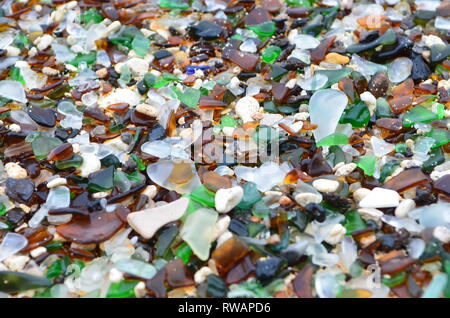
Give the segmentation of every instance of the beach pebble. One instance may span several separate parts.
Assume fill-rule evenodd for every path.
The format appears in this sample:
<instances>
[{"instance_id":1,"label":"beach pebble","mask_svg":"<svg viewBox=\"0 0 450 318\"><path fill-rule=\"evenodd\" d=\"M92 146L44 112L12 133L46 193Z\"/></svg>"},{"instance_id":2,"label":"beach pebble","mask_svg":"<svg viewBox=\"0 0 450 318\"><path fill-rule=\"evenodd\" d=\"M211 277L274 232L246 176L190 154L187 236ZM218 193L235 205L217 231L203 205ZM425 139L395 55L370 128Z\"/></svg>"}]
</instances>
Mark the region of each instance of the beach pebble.
<instances>
[{"instance_id":1,"label":"beach pebble","mask_svg":"<svg viewBox=\"0 0 450 318\"><path fill-rule=\"evenodd\" d=\"M347 176L355 170L357 166L355 163L349 163L341 166L336 169L335 175L340 176Z\"/></svg>"},{"instance_id":2,"label":"beach pebble","mask_svg":"<svg viewBox=\"0 0 450 318\"><path fill-rule=\"evenodd\" d=\"M433 232L433 236L445 244L449 242L450 242L450 229L444 226L438 226L434 228Z\"/></svg>"},{"instance_id":3,"label":"beach pebble","mask_svg":"<svg viewBox=\"0 0 450 318\"><path fill-rule=\"evenodd\" d=\"M183 216L187 209L189 203L188 199L183 197L168 204L135 212L128 214L127 219L130 226L137 232L146 239L151 238L161 227L170 222L176 221Z\"/></svg>"},{"instance_id":4,"label":"beach pebble","mask_svg":"<svg viewBox=\"0 0 450 318\"><path fill-rule=\"evenodd\" d=\"M366 188L359 188L353 193L353 197L356 203L358 203L372 191Z\"/></svg>"},{"instance_id":5,"label":"beach pebble","mask_svg":"<svg viewBox=\"0 0 450 318\"><path fill-rule=\"evenodd\" d=\"M371 220L375 221L378 225L381 225L382 224L381 219L384 213L381 211L377 209L373 208L360 208L357 210L358 212L364 220Z\"/></svg>"},{"instance_id":6,"label":"beach pebble","mask_svg":"<svg viewBox=\"0 0 450 318\"><path fill-rule=\"evenodd\" d=\"M242 98L237 102L235 106L235 110L237 114L244 122L245 123L251 121L253 121L253 115L255 115L258 111L260 106L258 101L254 98L250 96L247 96Z\"/></svg>"},{"instance_id":7,"label":"beach pebble","mask_svg":"<svg viewBox=\"0 0 450 318\"><path fill-rule=\"evenodd\" d=\"M201 268L194 274L194 280L196 284L202 284L211 273L212 275L212 271L209 267L205 266Z\"/></svg>"},{"instance_id":8,"label":"beach pebble","mask_svg":"<svg viewBox=\"0 0 450 318\"><path fill-rule=\"evenodd\" d=\"M329 243L327 244L335 245L342 241L347 231L345 227L338 223L334 225L328 235L325 239L325 242Z\"/></svg>"},{"instance_id":9,"label":"beach pebble","mask_svg":"<svg viewBox=\"0 0 450 318\"><path fill-rule=\"evenodd\" d=\"M67 184L67 180L64 178L59 177L59 178L52 179L52 180L47 183L47 188L53 188L59 186L65 185Z\"/></svg>"},{"instance_id":10,"label":"beach pebble","mask_svg":"<svg viewBox=\"0 0 450 318\"><path fill-rule=\"evenodd\" d=\"M30 257L25 255L12 255L3 261L4 264L12 271L22 271L27 263L30 259Z\"/></svg>"},{"instance_id":11,"label":"beach pebble","mask_svg":"<svg viewBox=\"0 0 450 318\"><path fill-rule=\"evenodd\" d=\"M151 117L157 117L159 114L159 109L151 105L147 104L138 104L136 107L136 111L140 113L144 114Z\"/></svg>"},{"instance_id":12,"label":"beach pebble","mask_svg":"<svg viewBox=\"0 0 450 318\"><path fill-rule=\"evenodd\" d=\"M221 213L226 213L230 211L242 200L244 193L243 188L239 186L236 186L231 188L225 189L220 189L216 192L215 199L215 206L217 211Z\"/></svg>"},{"instance_id":13,"label":"beach pebble","mask_svg":"<svg viewBox=\"0 0 450 318\"><path fill-rule=\"evenodd\" d=\"M398 207L396 207L395 212L395 216L401 218L407 217L409 211L413 211L411 210L415 209L416 205L415 201L411 199L406 199L402 201L401 201Z\"/></svg>"},{"instance_id":14,"label":"beach pebble","mask_svg":"<svg viewBox=\"0 0 450 318\"><path fill-rule=\"evenodd\" d=\"M300 193L295 196L295 201L300 205L304 207L310 203L314 203L319 204L322 200L322 196L318 194L312 193Z\"/></svg>"},{"instance_id":15,"label":"beach pebble","mask_svg":"<svg viewBox=\"0 0 450 318\"><path fill-rule=\"evenodd\" d=\"M95 155L90 153L85 153L80 155L83 157L83 162L79 169L80 169L82 178L83 177L88 177L90 173L98 171L101 167L101 163L99 158Z\"/></svg>"},{"instance_id":16,"label":"beach pebble","mask_svg":"<svg viewBox=\"0 0 450 318\"><path fill-rule=\"evenodd\" d=\"M315 189L321 192L325 192L326 193L330 192L334 192L338 189L339 185L339 182L334 180L324 179L320 179L313 181L313 183L312 184Z\"/></svg>"},{"instance_id":17,"label":"beach pebble","mask_svg":"<svg viewBox=\"0 0 450 318\"><path fill-rule=\"evenodd\" d=\"M382 208L397 207L399 204L400 196L397 192L393 190L376 187L366 196L359 202L359 206L363 208Z\"/></svg>"},{"instance_id":18,"label":"beach pebble","mask_svg":"<svg viewBox=\"0 0 450 318\"><path fill-rule=\"evenodd\" d=\"M141 58L130 58L126 63L131 70L131 71L135 73L139 76L143 76L147 73L149 66L149 62Z\"/></svg>"},{"instance_id":19,"label":"beach pebble","mask_svg":"<svg viewBox=\"0 0 450 318\"><path fill-rule=\"evenodd\" d=\"M10 162L4 165L5 170L9 178L20 179L25 178L27 177L27 173L26 169L22 168L18 163Z\"/></svg>"}]
</instances>

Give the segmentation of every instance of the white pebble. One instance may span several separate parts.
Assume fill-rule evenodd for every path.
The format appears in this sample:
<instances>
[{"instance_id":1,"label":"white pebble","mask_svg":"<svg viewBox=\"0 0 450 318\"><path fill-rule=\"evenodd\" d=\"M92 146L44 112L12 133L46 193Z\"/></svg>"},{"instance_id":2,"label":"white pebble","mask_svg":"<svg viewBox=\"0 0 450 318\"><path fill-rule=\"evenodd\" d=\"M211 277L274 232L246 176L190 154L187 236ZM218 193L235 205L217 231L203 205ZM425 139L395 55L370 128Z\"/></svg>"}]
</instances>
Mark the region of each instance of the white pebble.
<instances>
[{"instance_id":1,"label":"white pebble","mask_svg":"<svg viewBox=\"0 0 450 318\"><path fill-rule=\"evenodd\" d=\"M334 192L338 189L339 185L339 182L334 180L324 179L320 179L313 181L313 183L312 184L314 188L320 192L326 192L324 193Z\"/></svg>"},{"instance_id":2,"label":"white pebble","mask_svg":"<svg viewBox=\"0 0 450 318\"><path fill-rule=\"evenodd\" d=\"M300 193L295 196L295 201L300 205L304 207L308 204L311 203L315 203L317 204L321 202L322 200L322 196L318 194L312 193Z\"/></svg>"},{"instance_id":3,"label":"white pebble","mask_svg":"<svg viewBox=\"0 0 450 318\"><path fill-rule=\"evenodd\" d=\"M97 192L92 194L92 198L97 199L99 199L107 197L109 194L109 192L104 191L102 192Z\"/></svg>"},{"instance_id":4,"label":"white pebble","mask_svg":"<svg viewBox=\"0 0 450 318\"><path fill-rule=\"evenodd\" d=\"M227 215L218 220L215 225L214 228L214 233L212 236L212 241L213 241L219 238L223 234L227 231L231 221L231 218Z\"/></svg>"},{"instance_id":5,"label":"white pebble","mask_svg":"<svg viewBox=\"0 0 450 318\"><path fill-rule=\"evenodd\" d=\"M114 21L108 26L105 32L102 37L106 37L111 34L114 33L119 30L121 26L121 22L119 21Z\"/></svg>"},{"instance_id":6,"label":"white pebble","mask_svg":"<svg viewBox=\"0 0 450 318\"><path fill-rule=\"evenodd\" d=\"M233 237L233 234L229 231L227 231L221 235L217 240L217 243L216 248L217 248L221 245L228 240Z\"/></svg>"},{"instance_id":7,"label":"white pebble","mask_svg":"<svg viewBox=\"0 0 450 318\"><path fill-rule=\"evenodd\" d=\"M450 229L444 226L436 226L433 232L433 236L445 244L449 242L450 242Z\"/></svg>"},{"instance_id":8,"label":"white pebble","mask_svg":"<svg viewBox=\"0 0 450 318\"><path fill-rule=\"evenodd\" d=\"M136 298L143 298L146 294L146 288L145 283L141 281L134 287L134 291Z\"/></svg>"},{"instance_id":9,"label":"white pebble","mask_svg":"<svg viewBox=\"0 0 450 318\"><path fill-rule=\"evenodd\" d=\"M48 48L53 41L54 39L51 35L47 34L45 34L40 37L37 38L34 42L34 43L39 51L42 51Z\"/></svg>"},{"instance_id":10,"label":"white pebble","mask_svg":"<svg viewBox=\"0 0 450 318\"><path fill-rule=\"evenodd\" d=\"M150 185L146 187L142 193L143 195L147 196L149 200L151 200L156 196L157 192L157 190L156 186L152 185Z\"/></svg>"},{"instance_id":11,"label":"white pebble","mask_svg":"<svg viewBox=\"0 0 450 318\"><path fill-rule=\"evenodd\" d=\"M9 46L7 47L6 48L6 56L19 56L21 51L17 48L13 46Z\"/></svg>"},{"instance_id":12,"label":"white pebble","mask_svg":"<svg viewBox=\"0 0 450 318\"><path fill-rule=\"evenodd\" d=\"M338 223L334 225L328 235L325 239L325 240L328 244L335 245L342 241L347 231L345 227Z\"/></svg>"},{"instance_id":13,"label":"white pebble","mask_svg":"<svg viewBox=\"0 0 450 318\"><path fill-rule=\"evenodd\" d=\"M258 111L260 106L258 101L254 98L250 96L247 96L242 98L237 102L235 106L235 110L237 114L244 122L245 123L253 120L252 116L256 114Z\"/></svg>"},{"instance_id":14,"label":"white pebble","mask_svg":"<svg viewBox=\"0 0 450 318\"><path fill-rule=\"evenodd\" d=\"M205 266L201 268L194 274L194 280L196 284L202 284L211 273L212 275L212 270L208 267Z\"/></svg>"},{"instance_id":15,"label":"white pebble","mask_svg":"<svg viewBox=\"0 0 450 318\"><path fill-rule=\"evenodd\" d=\"M13 255L4 260L4 264L12 271L22 271L26 264L30 259L30 257L23 255Z\"/></svg>"},{"instance_id":16,"label":"white pebble","mask_svg":"<svg viewBox=\"0 0 450 318\"><path fill-rule=\"evenodd\" d=\"M16 132L20 132L21 131L21 127L19 125L15 124L10 124L12 125L8 125L10 126L8 127L10 131Z\"/></svg>"},{"instance_id":17,"label":"white pebble","mask_svg":"<svg viewBox=\"0 0 450 318\"><path fill-rule=\"evenodd\" d=\"M79 169L80 169L82 178L83 177L88 177L90 173L96 172L96 171L100 170L101 166L101 164L100 160L96 155L88 153L84 154L85 153L81 154L81 155L83 159L83 162Z\"/></svg>"},{"instance_id":18,"label":"white pebble","mask_svg":"<svg viewBox=\"0 0 450 318\"><path fill-rule=\"evenodd\" d=\"M144 76L147 72L149 67L149 62L141 58L130 58L126 63L130 69L132 71L138 75L140 76Z\"/></svg>"},{"instance_id":19,"label":"white pebble","mask_svg":"<svg viewBox=\"0 0 450 318\"><path fill-rule=\"evenodd\" d=\"M53 188L59 186L65 185L67 184L67 180L64 178L57 178L53 179L47 183L47 188Z\"/></svg>"},{"instance_id":20,"label":"white pebble","mask_svg":"<svg viewBox=\"0 0 450 318\"><path fill-rule=\"evenodd\" d=\"M353 194L353 198L356 203L358 203L372 191L366 188L358 188Z\"/></svg>"},{"instance_id":21,"label":"white pebble","mask_svg":"<svg viewBox=\"0 0 450 318\"><path fill-rule=\"evenodd\" d=\"M242 200L244 193L243 188L239 186L236 186L231 188L225 189L219 189L216 193L215 198L215 202L216 210L221 213L226 213L230 211Z\"/></svg>"},{"instance_id":22,"label":"white pebble","mask_svg":"<svg viewBox=\"0 0 450 318\"><path fill-rule=\"evenodd\" d=\"M36 248L30 251L30 255L32 258L36 258L42 255L47 252L47 249L45 247L41 246L41 247Z\"/></svg>"},{"instance_id":23,"label":"white pebble","mask_svg":"<svg viewBox=\"0 0 450 318\"><path fill-rule=\"evenodd\" d=\"M110 282L115 283L117 283L121 281L123 277L123 272L115 268L112 268L109 273L109 278Z\"/></svg>"},{"instance_id":24,"label":"white pebble","mask_svg":"<svg viewBox=\"0 0 450 318\"><path fill-rule=\"evenodd\" d=\"M184 214L188 207L189 200L183 197L168 204L135 212L128 214L127 219L130 226L137 232L146 239L150 238L163 226L168 223L173 222L181 218Z\"/></svg>"},{"instance_id":25,"label":"white pebble","mask_svg":"<svg viewBox=\"0 0 450 318\"><path fill-rule=\"evenodd\" d=\"M416 206L414 200L410 199L406 199L402 201L401 201L399 205L395 210L395 216L401 218L407 217L409 211L412 211Z\"/></svg>"},{"instance_id":26,"label":"white pebble","mask_svg":"<svg viewBox=\"0 0 450 318\"><path fill-rule=\"evenodd\" d=\"M355 170L357 166L355 163L349 163L347 164L343 164L345 165L341 166L336 169L335 175L340 176L347 176Z\"/></svg>"},{"instance_id":27,"label":"white pebble","mask_svg":"<svg viewBox=\"0 0 450 318\"><path fill-rule=\"evenodd\" d=\"M44 67L42 70L43 73L47 75L51 75L50 76L59 74L59 71L55 69L48 67Z\"/></svg>"},{"instance_id":28,"label":"white pebble","mask_svg":"<svg viewBox=\"0 0 450 318\"><path fill-rule=\"evenodd\" d=\"M364 220L371 220L375 221L378 225L381 225L381 218L384 214L383 212L377 209L373 208L360 208L357 210L358 212Z\"/></svg>"},{"instance_id":29,"label":"white pebble","mask_svg":"<svg viewBox=\"0 0 450 318\"><path fill-rule=\"evenodd\" d=\"M151 105L147 104L140 104L136 106L136 111L151 117L157 117L159 114L159 109Z\"/></svg>"},{"instance_id":30,"label":"white pebble","mask_svg":"<svg viewBox=\"0 0 450 318\"><path fill-rule=\"evenodd\" d=\"M359 202L359 206L363 208L382 208L397 207L399 204L400 196L397 192L393 190L376 187L366 196Z\"/></svg>"},{"instance_id":31,"label":"white pebble","mask_svg":"<svg viewBox=\"0 0 450 318\"><path fill-rule=\"evenodd\" d=\"M25 178L27 177L27 173L26 169L22 168L18 163L10 162L6 164L5 164L4 168L9 178L14 178L18 179Z\"/></svg>"}]
</instances>

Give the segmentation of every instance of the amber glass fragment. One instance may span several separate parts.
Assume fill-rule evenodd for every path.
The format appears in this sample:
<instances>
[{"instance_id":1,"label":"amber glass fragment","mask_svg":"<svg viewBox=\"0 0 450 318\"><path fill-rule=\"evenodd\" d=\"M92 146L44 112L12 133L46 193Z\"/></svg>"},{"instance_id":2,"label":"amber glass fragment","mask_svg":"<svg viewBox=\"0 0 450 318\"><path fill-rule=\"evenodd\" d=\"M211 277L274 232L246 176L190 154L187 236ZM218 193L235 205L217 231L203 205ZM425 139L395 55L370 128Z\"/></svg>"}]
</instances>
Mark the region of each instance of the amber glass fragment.
<instances>
[{"instance_id":1,"label":"amber glass fragment","mask_svg":"<svg viewBox=\"0 0 450 318\"><path fill-rule=\"evenodd\" d=\"M206 109L221 109L227 106L227 104L221 101L208 96L201 96L200 99L199 104L199 108Z\"/></svg>"},{"instance_id":2,"label":"amber glass fragment","mask_svg":"<svg viewBox=\"0 0 450 318\"><path fill-rule=\"evenodd\" d=\"M201 177L204 184L209 190L216 191L223 188L224 189L229 188L233 185L230 178L226 176L222 176L214 172L210 171L204 173Z\"/></svg>"},{"instance_id":3,"label":"amber glass fragment","mask_svg":"<svg viewBox=\"0 0 450 318\"><path fill-rule=\"evenodd\" d=\"M387 188L398 192L402 192L420 184L424 183L429 181L429 178L419 169L408 169L410 170L405 170L400 173L389 180L382 187Z\"/></svg>"},{"instance_id":4,"label":"amber glass fragment","mask_svg":"<svg viewBox=\"0 0 450 318\"><path fill-rule=\"evenodd\" d=\"M380 262L380 265L382 274L394 274L404 270L418 261L419 260L408 257L404 256L402 257L396 257L389 260L385 262Z\"/></svg>"},{"instance_id":5,"label":"amber glass fragment","mask_svg":"<svg viewBox=\"0 0 450 318\"><path fill-rule=\"evenodd\" d=\"M69 241L80 244L100 243L110 238L123 226L123 222L121 220L115 213L101 212L92 212L89 218L83 217L74 217L68 224L59 225L56 229L57 233Z\"/></svg>"},{"instance_id":6,"label":"amber glass fragment","mask_svg":"<svg viewBox=\"0 0 450 318\"><path fill-rule=\"evenodd\" d=\"M216 262L217 269L222 273L226 273L241 259L249 252L247 245L240 240L236 237L232 237L225 242L216 249L214 251L210 257Z\"/></svg>"},{"instance_id":7,"label":"amber glass fragment","mask_svg":"<svg viewBox=\"0 0 450 318\"><path fill-rule=\"evenodd\" d=\"M63 160L69 158L73 155L73 149L72 144L68 143L66 143L52 149L48 155L46 160Z\"/></svg>"},{"instance_id":8,"label":"amber glass fragment","mask_svg":"<svg viewBox=\"0 0 450 318\"><path fill-rule=\"evenodd\" d=\"M256 66L259 60L259 56L254 54L242 52L232 48L228 48L230 49L224 49L224 55L223 57L235 63L239 66L246 71L253 71Z\"/></svg>"},{"instance_id":9,"label":"amber glass fragment","mask_svg":"<svg viewBox=\"0 0 450 318\"><path fill-rule=\"evenodd\" d=\"M169 286L174 288L181 287L190 286L194 285L194 280L190 277L188 275L185 265L181 259L177 258L169 263L165 266L166 272L167 282Z\"/></svg>"},{"instance_id":10,"label":"amber glass fragment","mask_svg":"<svg viewBox=\"0 0 450 318\"><path fill-rule=\"evenodd\" d=\"M446 195L450 195L450 174L446 174L437 180L434 184L434 190L440 193L442 193Z\"/></svg>"},{"instance_id":11,"label":"amber glass fragment","mask_svg":"<svg viewBox=\"0 0 450 318\"><path fill-rule=\"evenodd\" d=\"M53 235L48 232L44 226L39 226L41 227L33 228L27 228L20 232L19 233L26 237L28 241L28 245L23 249L21 251L22 253L26 253L40 246L42 246L49 242L53 239Z\"/></svg>"},{"instance_id":12,"label":"amber glass fragment","mask_svg":"<svg viewBox=\"0 0 450 318\"><path fill-rule=\"evenodd\" d=\"M298 297L301 298L313 298L312 278L314 273L314 266L312 265L306 265L303 269L298 272L294 280L293 279L293 284L294 290Z\"/></svg>"},{"instance_id":13,"label":"amber glass fragment","mask_svg":"<svg viewBox=\"0 0 450 318\"><path fill-rule=\"evenodd\" d=\"M414 90L414 81L411 79L410 79L405 80L405 81L393 88L392 93L392 95L396 97L399 96L405 95L412 94Z\"/></svg>"},{"instance_id":14,"label":"amber glass fragment","mask_svg":"<svg viewBox=\"0 0 450 318\"><path fill-rule=\"evenodd\" d=\"M265 22L271 21L271 16L269 12L266 8L260 7L256 7L248 13L245 17L245 24L248 25L256 25L261 24Z\"/></svg>"},{"instance_id":15,"label":"amber glass fragment","mask_svg":"<svg viewBox=\"0 0 450 318\"><path fill-rule=\"evenodd\" d=\"M323 157L321 152L316 152L312 158L308 165L308 174L313 177L314 177L326 174L332 174L332 169Z\"/></svg>"},{"instance_id":16,"label":"amber glass fragment","mask_svg":"<svg viewBox=\"0 0 450 318\"><path fill-rule=\"evenodd\" d=\"M392 131L401 131L403 127L403 123L402 120L395 118L380 118L375 123L377 127Z\"/></svg>"},{"instance_id":17,"label":"amber glass fragment","mask_svg":"<svg viewBox=\"0 0 450 318\"><path fill-rule=\"evenodd\" d=\"M343 78L338 82L338 86L340 90L344 92L347 96L349 98L350 102L353 102L355 97L355 92L352 80L346 77L344 78Z\"/></svg>"},{"instance_id":18,"label":"amber glass fragment","mask_svg":"<svg viewBox=\"0 0 450 318\"><path fill-rule=\"evenodd\" d=\"M284 103L286 99L289 92L289 88L286 87L285 84L275 82L273 83L272 84L272 92L274 99L277 103Z\"/></svg>"},{"instance_id":19,"label":"amber glass fragment","mask_svg":"<svg viewBox=\"0 0 450 318\"><path fill-rule=\"evenodd\" d=\"M115 103L117 104L112 104L108 106L107 107L108 110L115 112L123 113L127 111L129 107L129 104L125 103Z\"/></svg>"},{"instance_id":20,"label":"amber glass fragment","mask_svg":"<svg viewBox=\"0 0 450 318\"><path fill-rule=\"evenodd\" d=\"M167 295L165 283L166 277L166 269L164 268L160 270L159 270L155 276L146 282L146 288L149 290L150 294L151 294L157 298L165 298Z\"/></svg>"},{"instance_id":21,"label":"amber glass fragment","mask_svg":"<svg viewBox=\"0 0 450 318\"><path fill-rule=\"evenodd\" d=\"M413 95L409 94L410 95L404 95L390 99L389 102L391 108L394 113L399 114L403 112L409 108L412 104L414 98Z\"/></svg>"},{"instance_id":22,"label":"amber glass fragment","mask_svg":"<svg viewBox=\"0 0 450 318\"><path fill-rule=\"evenodd\" d=\"M183 184L190 180L192 178L193 174L192 167L190 163L180 162L182 163L175 164L171 173L168 180L173 183L178 184Z\"/></svg>"},{"instance_id":23,"label":"amber glass fragment","mask_svg":"<svg viewBox=\"0 0 450 318\"><path fill-rule=\"evenodd\" d=\"M255 269L255 267L252 261L252 258L248 255L234 267L229 271L226 277L226 283L229 284L233 284L238 283L246 279Z\"/></svg>"},{"instance_id":24,"label":"amber glass fragment","mask_svg":"<svg viewBox=\"0 0 450 318\"><path fill-rule=\"evenodd\" d=\"M329 36L320 43L315 49L311 50L311 58L313 62L318 64L320 62L325 59L325 57L328 52L328 51L333 44L336 37L337 36Z\"/></svg>"}]
</instances>

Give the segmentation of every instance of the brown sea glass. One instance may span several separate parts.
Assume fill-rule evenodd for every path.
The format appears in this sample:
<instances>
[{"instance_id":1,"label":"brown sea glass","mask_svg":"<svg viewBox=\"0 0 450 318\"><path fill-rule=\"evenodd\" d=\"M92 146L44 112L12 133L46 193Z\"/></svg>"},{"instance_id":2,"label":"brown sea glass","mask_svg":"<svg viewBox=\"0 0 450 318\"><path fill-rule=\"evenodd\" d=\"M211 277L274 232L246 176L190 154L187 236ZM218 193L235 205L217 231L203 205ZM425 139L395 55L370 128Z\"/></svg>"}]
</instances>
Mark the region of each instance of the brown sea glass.
<instances>
[{"instance_id":1,"label":"brown sea glass","mask_svg":"<svg viewBox=\"0 0 450 318\"><path fill-rule=\"evenodd\" d=\"M412 106L412 101L413 103L414 98L412 94L408 94L410 95L404 95L396 97L389 99L389 104L391 108L391 109L394 113L399 114L403 112Z\"/></svg>"},{"instance_id":2,"label":"brown sea glass","mask_svg":"<svg viewBox=\"0 0 450 318\"><path fill-rule=\"evenodd\" d=\"M62 160L70 158L73 154L73 149L72 144L68 143L66 143L56 147L51 150L47 157L47 160Z\"/></svg>"},{"instance_id":3,"label":"brown sea glass","mask_svg":"<svg viewBox=\"0 0 450 318\"><path fill-rule=\"evenodd\" d=\"M232 48L228 48L223 50L223 58L225 58L235 63L239 66L246 71L250 71L254 70L259 60L259 56L254 54L242 52Z\"/></svg>"},{"instance_id":4,"label":"brown sea glass","mask_svg":"<svg viewBox=\"0 0 450 318\"><path fill-rule=\"evenodd\" d=\"M396 97L399 96L411 94L414 92L414 82L412 79L408 79L396 86L392 89L392 95Z\"/></svg>"},{"instance_id":5,"label":"brown sea glass","mask_svg":"<svg viewBox=\"0 0 450 318\"><path fill-rule=\"evenodd\" d=\"M438 192L446 195L450 195L450 174L446 174L437 180L434 184L434 190Z\"/></svg>"},{"instance_id":6,"label":"brown sea glass","mask_svg":"<svg viewBox=\"0 0 450 318\"><path fill-rule=\"evenodd\" d=\"M376 124L377 127L385 129L391 131L401 131L403 127L403 123L402 120L395 118L379 118L381 119L377 119L375 124Z\"/></svg>"},{"instance_id":7,"label":"brown sea glass","mask_svg":"<svg viewBox=\"0 0 450 318\"><path fill-rule=\"evenodd\" d=\"M252 25L256 25L261 24L265 22L271 21L271 16L269 12L266 8L262 7L256 7L248 13L245 17L245 23L247 26Z\"/></svg>"},{"instance_id":8,"label":"brown sea glass","mask_svg":"<svg viewBox=\"0 0 450 318\"><path fill-rule=\"evenodd\" d=\"M321 152L316 152L309 163L307 167L308 169L308 174L313 177L314 177L326 174L332 174L332 168L326 161L323 157Z\"/></svg>"},{"instance_id":9,"label":"brown sea glass","mask_svg":"<svg viewBox=\"0 0 450 318\"><path fill-rule=\"evenodd\" d=\"M185 265L181 259L176 259L168 263L165 268L166 270L167 284L168 282L169 286L174 288L181 287L190 286L194 285L194 280L190 277L188 275Z\"/></svg>"},{"instance_id":10,"label":"brown sea glass","mask_svg":"<svg viewBox=\"0 0 450 318\"><path fill-rule=\"evenodd\" d=\"M326 53L327 55L328 51L333 44L336 37L337 36L329 36L320 43L315 49L311 50L311 58L313 62L317 64L325 59Z\"/></svg>"},{"instance_id":11,"label":"brown sea glass","mask_svg":"<svg viewBox=\"0 0 450 318\"><path fill-rule=\"evenodd\" d=\"M389 180L382 186L385 188L390 189L398 192L402 192L411 188L429 181L429 178L419 169L408 169L410 170L405 170L400 173Z\"/></svg>"},{"instance_id":12,"label":"brown sea glass","mask_svg":"<svg viewBox=\"0 0 450 318\"><path fill-rule=\"evenodd\" d=\"M278 103L283 103L285 102L287 97L290 90L291 89L287 88L285 84L275 82L273 83L272 84L272 93L274 100Z\"/></svg>"},{"instance_id":13,"label":"brown sea glass","mask_svg":"<svg viewBox=\"0 0 450 318\"><path fill-rule=\"evenodd\" d=\"M28 156L33 154L33 152L31 143L23 142L15 144L14 144L8 147L4 150L4 154L6 158L17 158L23 156Z\"/></svg>"},{"instance_id":14,"label":"brown sea glass","mask_svg":"<svg viewBox=\"0 0 450 318\"><path fill-rule=\"evenodd\" d=\"M123 225L122 221L115 213L99 212L94 212L90 214L89 218L83 217L74 217L68 224L59 225L56 229L57 233L69 241L80 244L100 243L112 237Z\"/></svg>"},{"instance_id":15,"label":"brown sea glass","mask_svg":"<svg viewBox=\"0 0 450 318\"><path fill-rule=\"evenodd\" d=\"M221 101L208 96L201 96L199 103L199 108L204 109L221 109L227 106L227 104Z\"/></svg>"},{"instance_id":16,"label":"brown sea glass","mask_svg":"<svg viewBox=\"0 0 450 318\"><path fill-rule=\"evenodd\" d=\"M344 92L347 96L349 98L350 102L353 102L355 97L355 91L352 80L346 77L344 77L338 82L338 86L340 90Z\"/></svg>"},{"instance_id":17,"label":"brown sea glass","mask_svg":"<svg viewBox=\"0 0 450 318\"><path fill-rule=\"evenodd\" d=\"M314 273L314 266L312 265L306 265L303 269L298 272L293 282L294 291L299 298L313 298L312 278Z\"/></svg>"},{"instance_id":18,"label":"brown sea glass","mask_svg":"<svg viewBox=\"0 0 450 318\"><path fill-rule=\"evenodd\" d=\"M211 171L207 171L201 176L204 186L213 191L217 191L219 189L226 189L231 187L232 183L230 178L226 176L222 176L216 173Z\"/></svg>"},{"instance_id":19,"label":"brown sea glass","mask_svg":"<svg viewBox=\"0 0 450 318\"><path fill-rule=\"evenodd\" d=\"M226 277L226 283L229 284L233 284L238 283L248 278L251 273L255 271L255 267L250 256L248 255L247 255L234 267L229 271Z\"/></svg>"},{"instance_id":20,"label":"brown sea glass","mask_svg":"<svg viewBox=\"0 0 450 318\"><path fill-rule=\"evenodd\" d=\"M418 261L419 260L408 257L404 256L398 256L400 257L396 257L392 258L385 262L380 262L381 272L383 274L393 274L397 273L406 269Z\"/></svg>"},{"instance_id":21,"label":"brown sea glass","mask_svg":"<svg viewBox=\"0 0 450 318\"><path fill-rule=\"evenodd\" d=\"M377 72L372 77L369 82L368 87L369 92L370 92L377 98L385 96L387 91L389 87L389 80L385 72Z\"/></svg>"},{"instance_id":22,"label":"brown sea glass","mask_svg":"<svg viewBox=\"0 0 450 318\"><path fill-rule=\"evenodd\" d=\"M150 294L157 298L164 298L168 295L167 294L165 283L166 277L166 269L164 268L157 272L155 276L146 282L146 288L149 290Z\"/></svg>"},{"instance_id":23,"label":"brown sea glass","mask_svg":"<svg viewBox=\"0 0 450 318\"><path fill-rule=\"evenodd\" d=\"M216 265L220 273L226 273L241 259L249 252L247 245L236 237L232 237L225 242L216 249L214 251L210 257L216 262Z\"/></svg>"}]
</instances>

